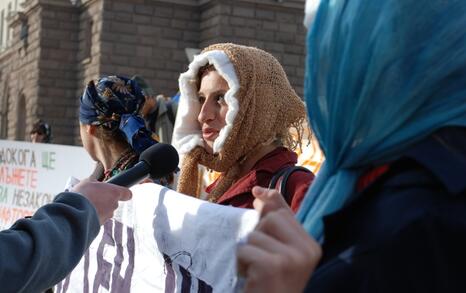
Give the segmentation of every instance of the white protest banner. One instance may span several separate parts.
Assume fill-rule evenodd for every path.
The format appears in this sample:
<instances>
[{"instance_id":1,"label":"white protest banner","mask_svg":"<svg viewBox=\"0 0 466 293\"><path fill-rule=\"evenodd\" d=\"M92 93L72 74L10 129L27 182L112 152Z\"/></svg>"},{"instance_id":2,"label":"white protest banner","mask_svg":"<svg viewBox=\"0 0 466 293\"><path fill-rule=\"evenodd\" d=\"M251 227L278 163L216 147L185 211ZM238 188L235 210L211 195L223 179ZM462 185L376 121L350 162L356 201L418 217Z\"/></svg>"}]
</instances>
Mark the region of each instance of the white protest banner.
<instances>
[{"instance_id":1,"label":"white protest banner","mask_svg":"<svg viewBox=\"0 0 466 293\"><path fill-rule=\"evenodd\" d=\"M55 287L55 293L84 292L117 292L121 293L134 292L233 292L236 281L236 252L237 242L253 230L259 218L256 211L230 207L211 203L183 195L164 187L151 183L147 183L132 187L133 199L120 204L114 218L106 222L98 235L73 272Z\"/></svg>"},{"instance_id":2,"label":"white protest banner","mask_svg":"<svg viewBox=\"0 0 466 293\"><path fill-rule=\"evenodd\" d=\"M71 175L81 179L87 177L91 174L95 164L83 148L79 147L50 144L35 144L24 142L0 140L0 229L9 228L11 224L20 218L31 215L41 206L52 201L55 195L63 191L66 181Z\"/></svg>"}]
</instances>

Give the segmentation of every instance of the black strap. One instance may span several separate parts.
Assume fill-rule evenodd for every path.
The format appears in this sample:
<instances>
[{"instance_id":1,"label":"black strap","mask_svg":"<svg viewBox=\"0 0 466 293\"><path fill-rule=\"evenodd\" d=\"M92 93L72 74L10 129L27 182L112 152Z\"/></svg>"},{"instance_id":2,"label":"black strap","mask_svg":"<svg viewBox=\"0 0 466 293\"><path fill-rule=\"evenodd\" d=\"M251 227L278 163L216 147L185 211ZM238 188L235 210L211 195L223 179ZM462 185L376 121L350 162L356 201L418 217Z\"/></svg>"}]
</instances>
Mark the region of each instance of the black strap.
<instances>
[{"instance_id":1,"label":"black strap","mask_svg":"<svg viewBox=\"0 0 466 293\"><path fill-rule=\"evenodd\" d=\"M307 173L311 173L311 171L304 167L298 166L293 166L289 167L286 167L282 169L281 169L276 173L275 173L270 182L269 187L271 189L275 189L279 191L287 201L288 203L288 196L286 188L287 182L291 174L297 171L302 171ZM277 184L279 184L278 188L277 189Z\"/></svg>"}]
</instances>

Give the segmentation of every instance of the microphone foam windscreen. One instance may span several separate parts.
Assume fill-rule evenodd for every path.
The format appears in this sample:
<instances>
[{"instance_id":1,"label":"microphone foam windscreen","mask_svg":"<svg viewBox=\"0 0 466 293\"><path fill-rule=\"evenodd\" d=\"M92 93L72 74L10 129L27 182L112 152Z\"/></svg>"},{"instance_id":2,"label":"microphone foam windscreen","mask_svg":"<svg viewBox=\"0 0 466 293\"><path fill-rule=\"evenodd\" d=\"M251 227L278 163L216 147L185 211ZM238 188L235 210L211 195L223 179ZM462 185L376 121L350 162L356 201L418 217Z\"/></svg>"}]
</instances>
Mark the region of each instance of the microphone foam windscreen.
<instances>
[{"instance_id":1,"label":"microphone foam windscreen","mask_svg":"<svg viewBox=\"0 0 466 293\"><path fill-rule=\"evenodd\" d=\"M150 176L153 178L160 178L169 174L173 172L177 169L179 161L179 157L177 152L175 148L169 144L157 143L143 151L140 156L140 161L144 161L150 166L151 170Z\"/></svg>"}]
</instances>

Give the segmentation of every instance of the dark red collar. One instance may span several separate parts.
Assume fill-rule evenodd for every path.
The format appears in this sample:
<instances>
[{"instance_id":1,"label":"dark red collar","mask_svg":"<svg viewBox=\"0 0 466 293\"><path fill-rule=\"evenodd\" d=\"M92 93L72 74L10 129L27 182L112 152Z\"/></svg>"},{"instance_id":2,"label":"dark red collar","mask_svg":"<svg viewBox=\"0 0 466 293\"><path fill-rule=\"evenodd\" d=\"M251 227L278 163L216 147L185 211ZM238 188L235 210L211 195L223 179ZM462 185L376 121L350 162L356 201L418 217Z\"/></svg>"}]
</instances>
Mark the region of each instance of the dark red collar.
<instances>
[{"instance_id":1,"label":"dark red collar","mask_svg":"<svg viewBox=\"0 0 466 293\"><path fill-rule=\"evenodd\" d=\"M390 166L389 164L385 164L385 165L378 166L372 169L371 169L360 177L357 182L357 192L360 192L365 189L379 178L389 170Z\"/></svg>"},{"instance_id":2,"label":"dark red collar","mask_svg":"<svg viewBox=\"0 0 466 293\"><path fill-rule=\"evenodd\" d=\"M258 184L257 174L263 172L271 174L274 174L285 166L294 165L297 163L297 154L284 147L278 147L260 159L251 169L247 174L235 182L216 202L219 203L226 201L240 194L251 192L252 188ZM220 178L219 178L206 188L206 192L209 193L213 190Z\"/></svg>"}]
</instances>

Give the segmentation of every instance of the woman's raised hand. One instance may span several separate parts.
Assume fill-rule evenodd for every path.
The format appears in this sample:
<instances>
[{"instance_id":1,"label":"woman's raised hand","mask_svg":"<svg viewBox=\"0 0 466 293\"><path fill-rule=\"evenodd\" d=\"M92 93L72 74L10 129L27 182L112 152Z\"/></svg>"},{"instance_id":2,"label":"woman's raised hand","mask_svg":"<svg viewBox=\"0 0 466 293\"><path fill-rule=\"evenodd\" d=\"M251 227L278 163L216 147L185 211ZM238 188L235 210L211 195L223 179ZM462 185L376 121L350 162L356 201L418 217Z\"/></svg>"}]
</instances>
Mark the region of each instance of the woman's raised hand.
<instances>
[{"instance_id":1,"label":"woman's raised hand","mask_svg":"<svg viewBox=\"0 0 466 293\"><path fill-rule=\"evenodd\" d=\"M253 232L248 237L246 244L240 245L237 251L238 268L239 274L246 278L244 292L302 292L313 271L319 262L322 255L321 246L313 239L308 234L296 220L293 213L281 195L278 191L255 186L252 192L255 197L254 206L261 214L259 223Z\"/></svg>"}]
</instances>

